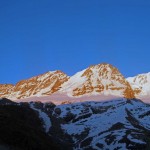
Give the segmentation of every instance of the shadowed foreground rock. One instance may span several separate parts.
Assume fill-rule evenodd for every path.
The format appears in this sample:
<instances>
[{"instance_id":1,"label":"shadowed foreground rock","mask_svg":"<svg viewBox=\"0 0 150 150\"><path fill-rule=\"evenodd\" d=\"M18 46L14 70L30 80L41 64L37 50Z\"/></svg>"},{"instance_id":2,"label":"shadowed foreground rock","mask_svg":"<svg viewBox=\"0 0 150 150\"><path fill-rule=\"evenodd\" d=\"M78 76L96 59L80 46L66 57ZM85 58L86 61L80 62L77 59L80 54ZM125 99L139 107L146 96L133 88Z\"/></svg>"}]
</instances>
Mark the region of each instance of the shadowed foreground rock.
<instances>
[{"instance_id":1,"label":"shadowed foreground rock","mask_svg":"<svg viewBox=\"0 0 150 150\"><path fill-rule=\"evenodd\" d=\"M6 99L4 99L0 104L0 150L46 150L61 149L54 142L51 137L47 135L44 131L41 120L39 118L37 113L26 105L17 105L14 103Z\"/></svg>"}]
</instances>

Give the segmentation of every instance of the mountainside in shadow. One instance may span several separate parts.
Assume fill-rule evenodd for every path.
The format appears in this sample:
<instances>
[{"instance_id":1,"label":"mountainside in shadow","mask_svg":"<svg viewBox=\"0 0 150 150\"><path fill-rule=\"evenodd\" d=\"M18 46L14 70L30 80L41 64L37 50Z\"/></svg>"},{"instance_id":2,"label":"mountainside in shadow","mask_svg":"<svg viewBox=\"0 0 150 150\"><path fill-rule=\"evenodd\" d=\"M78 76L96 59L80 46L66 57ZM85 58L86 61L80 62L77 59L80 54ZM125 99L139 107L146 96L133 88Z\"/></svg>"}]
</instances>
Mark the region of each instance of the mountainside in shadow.
<instances>
[{"instance_id":1,"label":"mountainside in shadow","mask_svg":"<svg viewBox=\"0 0 150 150\"><path fill-rule=\"evenodd\" d=\"M31 102L29 103L15 103L6 99L1 99L0 102L0 147L5 148L7 150L10 148L13 150L49 150L53 149L66 150L107 150L105 149L114 150L120 150L124 149L129 150L148 150L150 147L150 105L146 104L139 100L135 99L125 99L115 100L104 102L96 102L92 101L88 102L82 102L59 105L57 106L52 103Z\"/></svg>"},{"instance_id":2,"label":"mountainside in shadow","mask_svg":"<svg viewBox=\"0 0 150 150\"><path fill-rule=\"evenodd\" d=\"M61 149L61 148L55 140L44 131L43 125L43 121L39 116L37 112L30 108L28 104L18 104L11 101L7 99L1 99L0 102L0 149L5 150L46 150Z\"/></svg>"}]
</instances>

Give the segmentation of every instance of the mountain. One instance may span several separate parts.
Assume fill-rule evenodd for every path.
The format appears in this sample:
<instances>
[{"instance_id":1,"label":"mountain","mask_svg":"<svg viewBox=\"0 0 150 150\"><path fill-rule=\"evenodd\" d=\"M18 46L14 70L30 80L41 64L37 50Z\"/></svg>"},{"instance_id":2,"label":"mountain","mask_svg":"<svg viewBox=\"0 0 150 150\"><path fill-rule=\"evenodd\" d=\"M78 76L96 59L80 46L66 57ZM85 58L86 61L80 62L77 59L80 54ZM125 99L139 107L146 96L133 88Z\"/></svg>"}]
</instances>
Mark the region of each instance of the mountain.
<instances>
[{"instance_id":1,"label":"mountain","mask_svg":"<svg viewBox=\"0 0 150 150\"><path fill-rule=\"evenodd\" d=\"M63 83L68 80L69 77L67 75L60 71L53 71L45 73L41 75L40 75L24 80L20 81L14 86L6 84L0 86L0 91L2 91L2 93L0 96L1 97L6 97L12 99L21 99L33 96L37 96L50 95L55 92L58 91L62 83Z\"/></svg>"},{"instance_id":2,"label":"mountain","mask_svg":"<svg viewBox=\"0 0 150 150\"><path fill-rule=\"evenodd\" d=\"M150 79L150 73L139 75L135 77L125 79L118 69L109 64L105 63L91 66L81 71L70 77L61 71L48 72L44 74L20 81L16 85L6 84L0 84L0 97L7 97L0 99L0 149L9 150L9 149L16 150L45 150L43 149L50 150L52 149L67 150L120 150L124 149L129 150L146 150L150 149L150 105L143 102L145 96L149 101ZM137 98L134 97L142 98L142 101ZM7 98L13 99L13 102L8 99ZM109 98L106 102L107 95Z\"/></svg>"},{"instance_id":3,"label":"mountain","mask_svg":"<svg viewBox=\"0 0 150 150\"><path fill-rule=\"evenodd\" d=\"M56 130L54 126L62 130L66 133L71 136L73 148L77 150L107 150L105 149L112 150L120 150L124 149L129 150L145 150L150 148L150 125L149 121L150 117L150 105L146 104L139 100L134 99L130 100L124 99L111 101L103 102L90 102L76 103L56 106L53 111L51 117L53 121L52 126L50 131ZM54 132L57 133L57 131Z\"/></svg>"},{"instance_id":4,"label":"mountain","mask_svg":"<svg viewBox=\"0 0 150 150\"><path fill-rule=\"evenodd\" d=\"M120 150L124 149L129 150L148 150L150 147L150 125L149 121L150 115L150 105L146 104L139 100L135 99L127 99L123 98L123 99L104 102L96 102L92 101L88 102L82 102L69 104L57 105L57 106L52 103L43 103L39 102L21 103L17 104L6 99L2 99L2 103L0 103L0 125L1 123L0 132L0 148L5 146L10 147L14 150L13 148L19 148L19 150L27 150L31 149L44 150L44 149L49 150L53 149L66 150L107 150L105 149L114 150Z\"/></svg>"},{"instance_id":5,"label":"mountain","mask_svg":"<svg viewBox=\"0 0 150 150\"><path fill-rule=\"evenodd\" d=\"M107 64L103 63L105 64L100 64L91 66L84 70L77 73L73 76L66 82L65 81L63 85L62 83L61 89L58 91L62 92L67 93L68 96L77 96L75 97L86 95L98 95L102 94L107 95L112 95L129 98L134 98L134 94L129 84L123 76L119 71L118 69L109 64Z\"/></svg>"},{"instance_id":6,"label":"mountain","mask_svg":"<svg viewBox=\"0 0 150 150\"><path fill-rule=\"evenodd\" d=\"M13 92L14 85L10 84L0 84L0 97L6 97L11 93Z\"/></svg>"},{"instance_id":7,"label":"mountain","mask_svg":"<svg viewBox=\"0 0 150 150\"><path fill-rule=\"evenodd\" d=\"M127 80L130 84L134 92L136 97L141 99L145 101L149 100L150 94L150 73L146 73L144 74L140 74L134 77L131 77L127 78Z\"/></svg>"},{"instance_id":8,"label":"mountain","mask_svg":"<svg viewBox=\"0 0 150 150\"><path fill-rule=\"evenodd\" d=\"M0 97L5 97L11 99L23 99L33 97L51 96L54 93L58 95L55 99L59 99L59 97L64 97L61 95L66 95L66 99L71 99L72 97L77 98L87 96L97 96L95 95L112 96L130 98L134 98L134 93L130 85L119 71L118 69L109 64L104 63L102 64L95 65L88 67L88 68L77 73L71 77L69 77L64 73L61 71L53 71L37 76L24 80L20 81L15 85L11 85L7 84L3 85L0 86L0 90L1 92Z\"/></svg>"}]
</instances>

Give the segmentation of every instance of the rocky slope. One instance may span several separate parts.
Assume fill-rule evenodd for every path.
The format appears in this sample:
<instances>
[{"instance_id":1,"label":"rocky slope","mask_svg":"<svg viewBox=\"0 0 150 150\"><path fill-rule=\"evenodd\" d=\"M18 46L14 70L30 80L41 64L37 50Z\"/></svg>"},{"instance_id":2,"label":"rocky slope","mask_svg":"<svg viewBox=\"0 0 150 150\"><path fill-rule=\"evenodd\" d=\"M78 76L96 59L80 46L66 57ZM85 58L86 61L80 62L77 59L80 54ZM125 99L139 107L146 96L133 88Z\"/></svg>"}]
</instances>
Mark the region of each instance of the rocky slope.
<instances>
[{"instance_id":1,"label":"rocky slope","mask_svg":"<svg viewBox=\"0 0 150 150\"><path fill-rule=\"evenodd\" d=\"M55 92L58 91L61 85L62 84L67 81L69 77L67 75L60 71L54 71L52 72L48 72L44 74L38 76L32 77L32 78L20 81L14 86L6 84L0 86L0 90L2 94L0 94L0 97L6 97L12 99L20 99L29 97L33 96L37 96L50 95Z\"/></svg>"},{"instance_id":2,"label":"rocky slope","mask_svg":"<svg viewBox=\"0 0 150 150\"><path fill-rule=\"evenodd\" d=\"M77 73L71 77L68 77L67 75L60 71L48 72L44 74L30 78L30 79L20 81L15 85L2 85L0 86L0 90L1 92L0 97L6 97L12 99L21 99L28 98L36 96L39 97L44 96L51 95L54 93L60 94L60 96L65 95L69 97L79 97L86 96L101 95L121 97L130 98L135 98L134 93L130 85L117 68L113 67L112 65L103 63L104 64L100 64L91 66L84 70Z\"/></svg>"},{"instance_id":3,"label":"rocky slope","mask_svg":"<svg viewBox=\"0 0 150 150\"><path fill-rule=\"evenodd\" d=\"M13 92L14 85L10 84L0 84L0 97L6 97L11 93Z\"/></svg>"},{"instance_id":4,"label":"rocky slope","mask_svg":"<svg viewBox=\"0 0 150 150\"><path fill-rule=\"evenodd\" d=\"M104 102L93 102L95 101L88 102L67 104L55 106L55 105L49 103L45 104L39 103L30 103L30 107L31 105L35 108L47 114L51 121L51 125L49 129L48 133L53 136L57 139L61 139L60 141L66 140L64 143L72 149L81 150L120 150L124 149L129 150L145 150L150 148L150 105L146 104L139 100L135 99L130 100L124 99L119 99L121 100L116 100Z\"/></svg>"},{"instance_id":5,"label":"rocky slope","mask_svg":"<svg viewBox=\"0 0 150 150\"><path fill-rule=\"evenodd\" d=\"M144 149L149 148L150 140L149 136L150 134L150 126L149 122L150 118L150 106L145 104L138 100L131 100L122 99L124 100L113 101L101 103L95 102L75 103L77 104L61 105L56 107L55 110L58 110L52 115L56 115L58 119L62 119L67 122L61 124L61 128L68 134L72 136L73 144L75 149L102 149L106 150L107 149L111 150L118 149Z\"/></svg>"},{"instance_id":6,"label":"rocky slope","mask_svg":"<svg viewBox=\"0 0 150 150\"><path fill-rule=\"evenodd\" d=\"M119 71L118 69L109 64L101 64L97 65L94 65L80 72L79 72L73 76L66 82L61 86L62 88L58 91L63 92L68 94L68 96L75 96L92 95L98 95L102 94L107 95L112 95L129 98L134 98L134 94L129 84L123 76Z\"/></svg>"},{"instance_id":7,"label":"rocky slope","mask_svg":"<svg viewBox=\"0 0 150 150\"><path fill-rule=\"evenodd\" d=\"M23 103L17 104L8 100L0 100L0 121L1 125L0 130L0 147L7 147L16 148L16 147L20 150L26 150L30 149L45 150L43 149L49 150L54 148L62 150L73 150L71 149L80 150L120 150L124 149L129 150L148 150L150 147L150 105L146 104L139 100L135 99L131 99L131 100L123 98L123 99L104 102L95 102L93 101L59 105L57 106L52 103L45 103L37 102Z\"/></svg>"}]
</instances>

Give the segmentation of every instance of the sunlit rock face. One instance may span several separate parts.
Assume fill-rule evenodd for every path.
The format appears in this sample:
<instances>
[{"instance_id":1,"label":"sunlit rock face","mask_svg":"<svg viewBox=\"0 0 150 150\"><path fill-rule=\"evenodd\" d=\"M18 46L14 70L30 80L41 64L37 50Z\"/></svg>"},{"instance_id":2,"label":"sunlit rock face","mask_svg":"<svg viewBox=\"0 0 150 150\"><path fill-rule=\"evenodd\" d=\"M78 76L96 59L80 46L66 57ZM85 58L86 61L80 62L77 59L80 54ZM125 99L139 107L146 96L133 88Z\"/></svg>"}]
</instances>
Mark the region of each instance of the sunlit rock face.
<instances>
[{"instance_id":1,"label":"sunlit rock face","mask_svg":"<svg viewBox=\"0 0 150 150\"><path fill-rule=\"evenodd\" d=\"M113 66L109 64L103 63L104 64L93 65L84 70L81 71L70 77L61 71L51 71L44 74L40 75L24 80L19 81L16 85L4 84L6 85L0 85L0 97L4 97L12 99L21 99L33 97L37 97L48 96L53 95L53 93L64 94L62 95L66 94L69 97L77 97L102 95L109 96L124 97L130 99L135 97L134 92L131 87L127 80L124 77L119 71L118 69Z\"/></svg>"},{"instance_id":2,"label":"sunlit rock face","mask_svg":"<svg viewBox=\"0 0 150 150\"><path fill-rule=\"evenodd\" d=\"M51 72L48 72L44 74L38 76L32 77L32 78L20 81L14 86L7 85L3 86L2 87L3 93L5 94L1 95L0 96L2 97L6 97L14 99L16 98L17 99L27 98L28 97L35 96L52 95L50 94L54 93L60 89L61 84L67 81L69 77L64 73L60 71L55 71ZM1 86L0 89L1 91Z\"/></svg>"},{"instance_id":3,"label":"sunlit rock face","mask_svg":"<svg viewBox=\"0 0 150 150\"><path fill-rule=\"evenodd\" d=\"M101 95L99 94L112 95L119 96L129 98L134 98L134 93L130 85L119 71L118 69L109 64L97 64L99 65L94 65L84 70L79 72L73 76L66 82L63 84L61 89L59 90L62 92L66 92L69 96L73 96L92 95Z\"/></svg>"},{"instance_id":4,"label":"sunlit rock face","mask_svg":"<svg viewBox=\"0 0 150 150\"><path fill-rule=\"evenodd\" d=\"M11 93L13 92L14 86L15 85L9 84L0 84L0 97L6 97Z\"/></svg>"}]
</instances>

